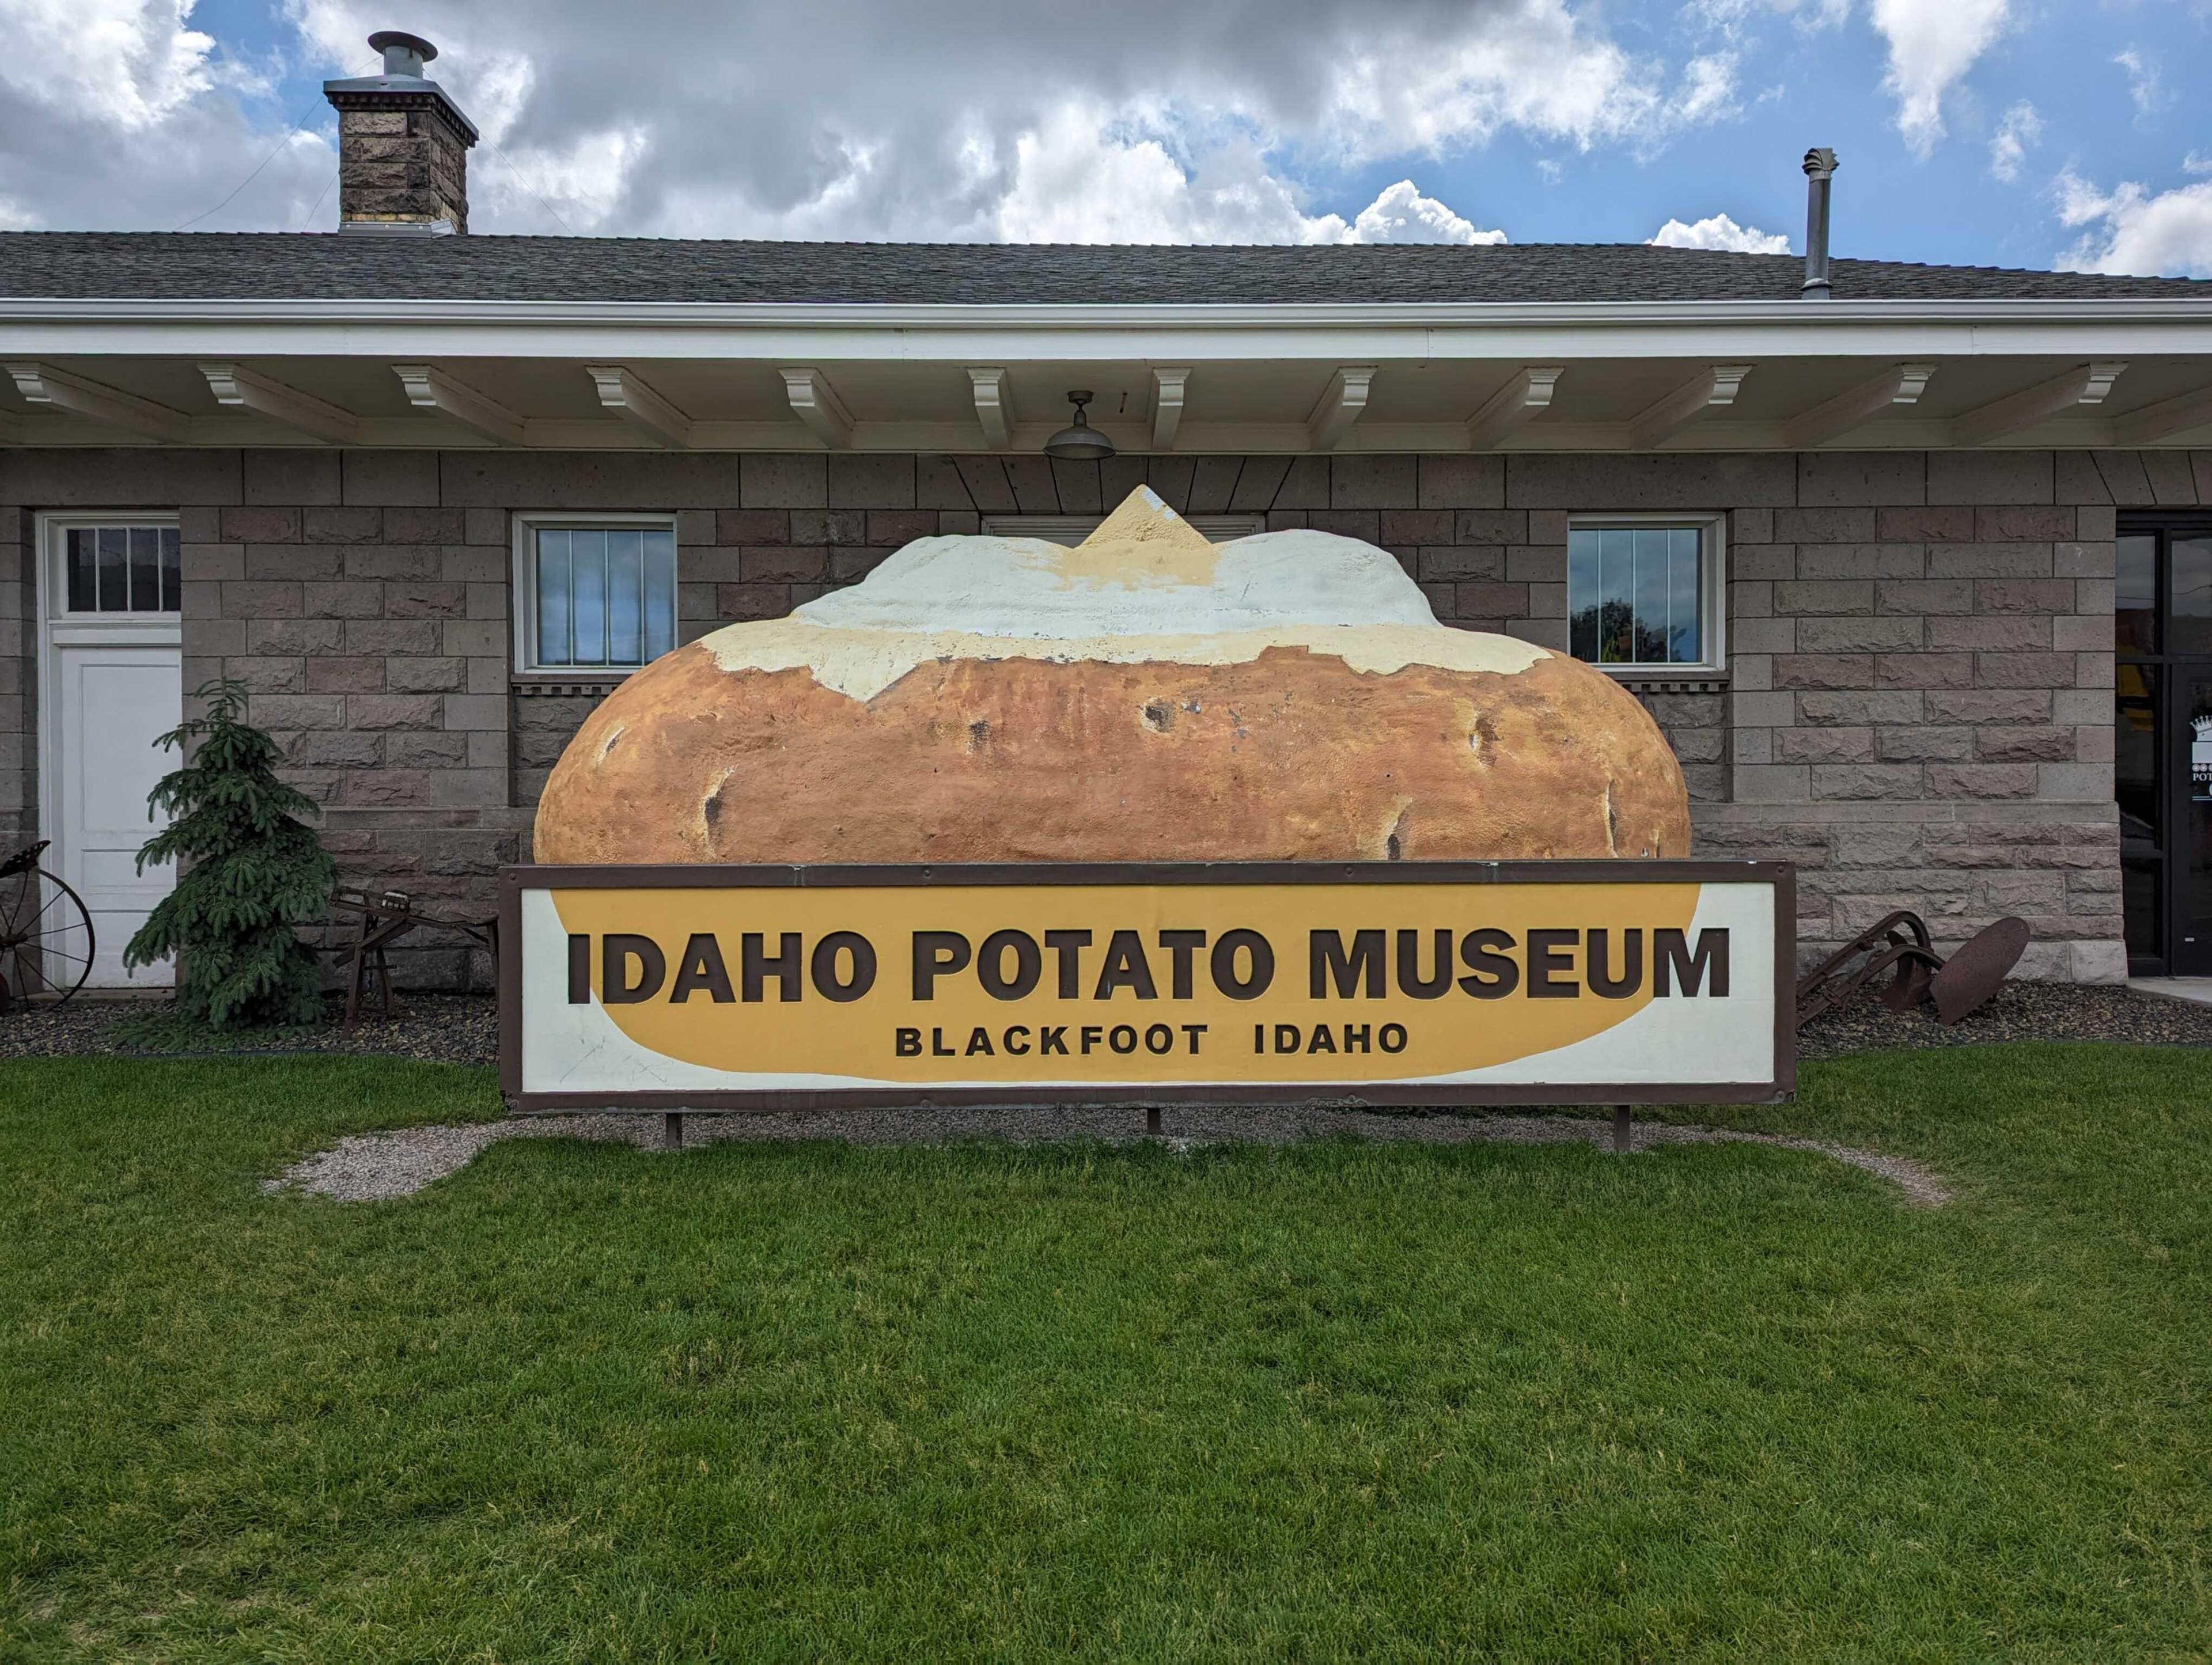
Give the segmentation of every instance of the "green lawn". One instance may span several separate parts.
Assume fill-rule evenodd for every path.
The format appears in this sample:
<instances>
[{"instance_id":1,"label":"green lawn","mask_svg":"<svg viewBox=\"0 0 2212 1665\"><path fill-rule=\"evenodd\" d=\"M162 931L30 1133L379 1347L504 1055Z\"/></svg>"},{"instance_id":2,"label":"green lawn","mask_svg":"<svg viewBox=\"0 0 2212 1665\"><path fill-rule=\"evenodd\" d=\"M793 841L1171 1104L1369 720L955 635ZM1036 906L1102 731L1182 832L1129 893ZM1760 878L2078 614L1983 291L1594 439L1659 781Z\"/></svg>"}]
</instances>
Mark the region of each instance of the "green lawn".
<instances>
[{"instance_id":1,"label":"green lawn","mask_svg":"<svg viewBox=\"0 0 2212 1665\"><path fill-rule=\"evenodd\" d=\"M1921 1158L1961 1187L1949 1207L1911 1211L1884 1182L1813 1155L1758 1146L1680 1148L1623 1161L1583 1147L866 1151L721 1145L672 1157L570 1142L513 1140L416 1198L374 1206L259 1194L259 1181L343 1132L495 1113L484 1073L376 1060L9 1063L0 1080L0 1652L27 1657L476 1660L994 1656L2203 1659L2211 1634L2212 1073L2200 1053L2050 1045L1860 1058L1808 1067L1799 1104L1701 1116L1814 1133Z\"/></svg>"}]
</instances>

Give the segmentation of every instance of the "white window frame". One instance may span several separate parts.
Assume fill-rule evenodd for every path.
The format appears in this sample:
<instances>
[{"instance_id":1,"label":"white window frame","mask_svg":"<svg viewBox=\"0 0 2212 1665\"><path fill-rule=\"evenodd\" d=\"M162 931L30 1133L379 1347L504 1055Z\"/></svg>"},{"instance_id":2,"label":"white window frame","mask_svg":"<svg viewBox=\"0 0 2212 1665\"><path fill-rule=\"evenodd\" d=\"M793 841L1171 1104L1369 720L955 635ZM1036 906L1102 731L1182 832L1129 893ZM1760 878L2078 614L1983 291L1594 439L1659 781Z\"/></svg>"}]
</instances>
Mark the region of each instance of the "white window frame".
<instances>
[{"instance_id":1,"label":"white window frame","mask_svg":"<svg viewBox=\"0 0 2212 1665\"><path fill-rule=\"evenodd\" d=\"M982 515L979 527L983 535L1028 538L1071 544L1079 544L1105 520L1106 515L1009 513ZM1219 543L1256 534L1265 530L1264 513L1218 513L1181 516L1210 542Z\"/></svg>"},{"instance_id":2,"label":"white window frame","mask_svg":"<svg viewBox=\"0 0 2212 1665\"><path fill-rule=\"evenodd\" d=\"M1705 656L1696 662L1583 663L1620 678L1644 682L1724 676L1729 664L1726 639L1726 514L1723 512L1638 512L1575 513L1569 515L1569 538L1577 532L1666 528L1698 530L1701 539L1699 584L1700 640ZM1566 593L1565 618L1571 641L1573 598L1568 584L1562 584Z\"/></svg>"},{"instance_id":3,"label":"white window frame","mask_svg":"<svg viewBox=\"0 0 2212 1665\"><path fill-rule=\"evenodd\" d=\"M539 665L535 635L537 625L535 538L539 530L649 529L668 532L678 568L675 574L676 612L674 641L682 646L682 552L677 538L678 516L672 512L615 513L550 511L515 511L511 517L511 586L513 676L519 680L570 683L620 682L642 666L605 665Z\"/></svg>"},{"instance_id":4,"label":"white window frame","mask_svg":"<svg viewBox=\"0 0 2212 1665\"><path fill-rule=\"evenodd\" d=\"M67 532L109 527L142 527L175 532L180 529L180 513L173 510L72 511L40 513L36 517L35 528L43 568L43 618L56 624L86 625L104 623L120 628L165 622L175 625L181 618L181 601L178 611L73 611L67 607ZM179 584L182 580L180 554Z\"/></svg>"}]
</instances>

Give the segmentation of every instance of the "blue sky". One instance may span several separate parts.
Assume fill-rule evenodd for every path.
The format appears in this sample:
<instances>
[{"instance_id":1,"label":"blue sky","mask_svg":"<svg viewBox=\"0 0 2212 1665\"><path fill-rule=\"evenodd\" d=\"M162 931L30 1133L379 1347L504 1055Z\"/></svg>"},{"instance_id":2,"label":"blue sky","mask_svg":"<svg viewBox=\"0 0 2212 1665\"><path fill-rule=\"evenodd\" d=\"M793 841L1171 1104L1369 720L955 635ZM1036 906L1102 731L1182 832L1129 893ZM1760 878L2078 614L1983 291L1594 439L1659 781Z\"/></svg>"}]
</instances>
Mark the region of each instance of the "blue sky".
<instances>
[{"instance_id":1,"label":"blue sky","mask_svg":"<svg viewBox=\"0 0 2212 1665\"><path fill-rule=\"evenodd\" d=\"M1675 221L1674 239L1754 248L1802 240L1802 150L1818 143L1838 150L1838 252L1936 262L2212 273L2212 0L842 0L636 3L616 13L595 0L0 0L15 48L0 66L0 224L64 228L326 229L334 221L334 126L319 82L374 67L362 38L379 25L415 28L446 49L433 70L486 133L471 163L474 229L633 234L1122 240L1646 240Z\"/></svg>"}]
</instances>

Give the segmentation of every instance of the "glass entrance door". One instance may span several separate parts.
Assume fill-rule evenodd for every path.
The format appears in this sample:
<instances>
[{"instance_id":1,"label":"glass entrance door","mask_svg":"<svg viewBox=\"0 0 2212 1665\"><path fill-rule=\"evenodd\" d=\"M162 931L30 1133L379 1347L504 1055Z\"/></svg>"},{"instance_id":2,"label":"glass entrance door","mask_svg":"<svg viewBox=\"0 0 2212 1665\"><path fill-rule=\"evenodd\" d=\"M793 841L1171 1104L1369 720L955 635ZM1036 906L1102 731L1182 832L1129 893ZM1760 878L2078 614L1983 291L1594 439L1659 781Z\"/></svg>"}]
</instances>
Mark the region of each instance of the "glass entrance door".
<instances>
[{"instance_id":1,"label":"glass entrance door","mask_svg":"<svg viewBox=\"0 0 2212 1665\"><path fill-rule=\"evenodd\" d=\"M2201 522L2122 528L2116 574L2115 791L2118 807L2125 929L2130 970L2134 975L2212 975L2212 525Z\"/></svg>"}]
</instances>

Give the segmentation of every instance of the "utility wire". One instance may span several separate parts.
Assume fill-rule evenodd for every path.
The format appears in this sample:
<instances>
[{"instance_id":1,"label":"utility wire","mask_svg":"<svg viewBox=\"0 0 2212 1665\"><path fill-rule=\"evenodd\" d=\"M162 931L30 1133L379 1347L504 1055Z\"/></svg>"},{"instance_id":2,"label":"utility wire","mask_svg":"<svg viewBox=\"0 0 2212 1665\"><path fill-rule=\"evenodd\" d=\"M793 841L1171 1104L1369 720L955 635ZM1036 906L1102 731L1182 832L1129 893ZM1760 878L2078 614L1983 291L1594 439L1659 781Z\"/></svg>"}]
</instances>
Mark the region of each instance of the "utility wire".
<instances>
[{"instance_id":1,"label":"utility wire","mask_svg":"<svg viewBox=\"0 0 2212 1665\"><path fill-rule=\"evenodd\" d=\"M487 143L483 146L487 153L499 161L516 184L530 194L564 232L573 237L578 235L553 206L527 179L499 149Z\"/></svg>"},{"instance_id":2,"label":"utility wire","mask_svg":"<svg viewBox=\"0 0 2212 1665\"><path fill-rule=\"evenodd\" d=\"M286 128L277 144L246 177L224 197L211 208L173 228L173 231L181 232L218 212L235 198L285 149L300 130L297 124L289 124Z\"/></svg>"},{"instance_id":3,"label":"utility wire","mask_svg":"<svg viewBox=\"0 0 2212 1665\"><path fill-rule=\"evenodd\" d=\"M293 228L296 231L305 230L313 222L320 207L338 179L338 170L335 167L321 191L299 222Z\"/></svg>"}]
</instances>

